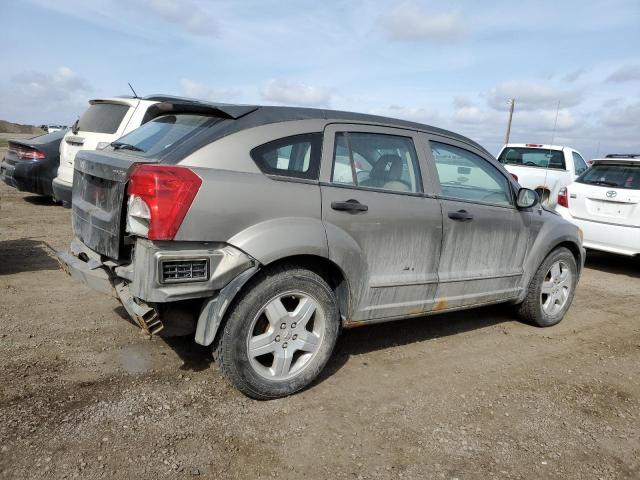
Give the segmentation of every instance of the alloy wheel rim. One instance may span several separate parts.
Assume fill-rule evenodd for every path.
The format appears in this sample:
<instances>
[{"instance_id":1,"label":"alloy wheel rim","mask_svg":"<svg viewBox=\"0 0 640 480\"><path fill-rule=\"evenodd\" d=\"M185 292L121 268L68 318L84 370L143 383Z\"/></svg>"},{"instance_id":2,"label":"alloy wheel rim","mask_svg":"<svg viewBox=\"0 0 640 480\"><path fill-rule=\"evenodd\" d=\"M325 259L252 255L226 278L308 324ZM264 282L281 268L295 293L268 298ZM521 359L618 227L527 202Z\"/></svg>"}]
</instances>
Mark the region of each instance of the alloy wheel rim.
<instances>
[{"instance_id":1,"label":"alloy wheel rim","mask_svg":"<svg viewBox=\"0 0 640 480\"><path fill-rule=\"evenodd\" d=\"M542 310L549 316L553 316L559 313L565 306L569 299L572 283L572 275L569 266L564 262L560 260L552 264L542 283L540 299Z\"/></svg>"},{"instance_id":2,"label":"alloy wheel rim","mask_svg":"<svg viewBox=\"0 0 640 480\"><path fill-rule=\"evenodd\" d=\"M265 303L251 322L247 339L247 352L250 364L255 372L262 377L274 381L287 380L301 373L311 362L319 350L324 338L325 322L325 315L318 301L307 293L296 290L277 295Z\"/></svg>"}]
</instances>

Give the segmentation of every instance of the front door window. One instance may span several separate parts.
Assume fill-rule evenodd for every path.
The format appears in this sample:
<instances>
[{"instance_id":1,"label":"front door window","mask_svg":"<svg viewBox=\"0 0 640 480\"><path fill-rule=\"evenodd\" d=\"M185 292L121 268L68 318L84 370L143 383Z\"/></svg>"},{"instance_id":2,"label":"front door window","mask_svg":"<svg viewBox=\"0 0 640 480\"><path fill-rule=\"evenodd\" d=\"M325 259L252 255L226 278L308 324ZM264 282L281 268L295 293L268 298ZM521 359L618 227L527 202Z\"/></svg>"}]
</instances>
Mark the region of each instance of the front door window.
<instances>
[{"instance_id":1,"label":"front door window","mask_svg":"<svg viewBox=\"0 0 640 480\"><path fill-rule=\"evenodd\" d=\"M434 157L443 197L457 199L508 206L512 205L513 201L508 179L493 166L483 158L469 151L450 145L435 142L431 142L432 152Z\"/></svg>"}]
</instances>

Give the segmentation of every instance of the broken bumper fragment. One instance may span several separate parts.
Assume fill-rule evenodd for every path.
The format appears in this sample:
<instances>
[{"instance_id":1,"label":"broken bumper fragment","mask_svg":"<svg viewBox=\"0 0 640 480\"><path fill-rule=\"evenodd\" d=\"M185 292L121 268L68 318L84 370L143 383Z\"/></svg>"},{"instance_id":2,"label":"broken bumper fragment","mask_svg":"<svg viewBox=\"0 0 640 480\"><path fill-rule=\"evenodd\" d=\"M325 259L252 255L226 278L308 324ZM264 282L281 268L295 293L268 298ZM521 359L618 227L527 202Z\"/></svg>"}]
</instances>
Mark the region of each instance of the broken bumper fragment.
<instances>
[{"instance_id":1,"label":"broken bumper fragment","mask_svg":"<svg viewBox=\"0 0 640 480\"><path fill-rule=\"evenodd\" d=\"M77 280L96 290L118 298L131 318L148 334L158 333L163 327L159 305L182 300L205 298L209 299L204 305L198 324L201 342L211 342L228 302L220 302L213 308L221 293L228 300L228 293L237 291L238 279L242 279L242 284L257 268L257 262L243 252L227 244L184 242L155 242L144 239L136 239L130 262L120 262L109 259L90 249L77 238L72 241L69 252L57 252L57 258L63 270Z\"/></svg>"},{"instance_id":2,"label":"broken bumper fragment","mask_svg":"<svg viewBox=\"0 0 640 480\"><path fill-rule=\"evenodd\" d=\"M64 252L56 252L57 258L62 269L73 278L88 286L93 289L109 295L114 295L114 290L109 273L98 265L93 267L91 263L84 261L70 253Z\"/></svg>"}]
</instances>

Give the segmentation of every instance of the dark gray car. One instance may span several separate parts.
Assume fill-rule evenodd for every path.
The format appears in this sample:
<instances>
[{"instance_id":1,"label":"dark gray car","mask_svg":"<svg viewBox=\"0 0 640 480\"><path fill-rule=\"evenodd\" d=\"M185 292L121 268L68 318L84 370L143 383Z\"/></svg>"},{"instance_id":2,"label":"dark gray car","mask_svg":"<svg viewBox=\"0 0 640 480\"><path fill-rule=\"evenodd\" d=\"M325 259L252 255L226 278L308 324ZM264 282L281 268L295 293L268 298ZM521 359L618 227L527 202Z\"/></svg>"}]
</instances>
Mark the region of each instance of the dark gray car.
<instances>
[{"instance_id":1,"label":"dark gray car","mask_svg":"<svg viewBox=\"0 0 640 480\"><path fill-rule=\"evenodd\" d=\"M76 158L73 191L73 240L70 253L58 253L64 270L98 290L117 295L133 319L150 334L171 330L195 334L196 343L210 345L224 375L242 392L254 398L273 398L291 394L312 382L328 361L341 328L504 302L514 303L522 318L541 327L558 324L570 306L584 260L580 230L539 205L536 192L522 188L485 149L465 137L430 126L362 114L310 109L212 104L194 101L161 102L149 112L155 118L102 151L81 151Z\"/></svg>"}]
</instances>

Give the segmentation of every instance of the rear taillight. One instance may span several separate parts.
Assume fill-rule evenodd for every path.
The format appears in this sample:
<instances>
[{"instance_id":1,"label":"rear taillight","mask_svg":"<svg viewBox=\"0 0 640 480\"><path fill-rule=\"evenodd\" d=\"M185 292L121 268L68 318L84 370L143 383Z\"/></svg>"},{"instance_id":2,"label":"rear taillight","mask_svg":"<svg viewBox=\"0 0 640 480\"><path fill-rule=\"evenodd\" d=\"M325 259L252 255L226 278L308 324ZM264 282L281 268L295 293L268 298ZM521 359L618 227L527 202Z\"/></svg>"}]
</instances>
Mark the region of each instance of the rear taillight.
<instances>
[{"instance_id":1,"label":"rear taillight","mask_svg":"<svg viewBox=\"0 0 640 480\"><path fill-rule=\"evenodd\" d=\"M566 208L569 208L568 202L568 191L566 187L562 187L564 188L561 188L558 194L557 204L562 206Z\"/></svg>"},{"instance_id":2,"label":"rear taillight","mask_svg":"<svg viewBox=\"0 0 640 480\"><path fill-rule=\"evenodd\" d=\"M517 183L519 180L517 175L513 173L509 174L514 178Z\"/></svg>"},{"instance_id":3,"label":"rear taillight","mask_svg":"<svg viewBox=\"0 0 640 480\"><path fill-rule=\"evenodd\" d=\"M145 236L152 240L172 240L177 232L201 185L202 181L195 173L187 168L175 166L142 164L136 167L129 180L128 191L129 197L127 219L127 230L136 235Z\"/></svg>"},{"instance_id":4,"label":"rear taillight","mask_svg":"<svg viewBox=\"0 0 640 480\"><path fill-rule=\"evenodd\" d=\"M15 154L18 159L29 160L40 160L45 159L45 153L33 148L16 144L12 144L10 141L9 146L9 150Z\"/></svg>"}]
</instances>

